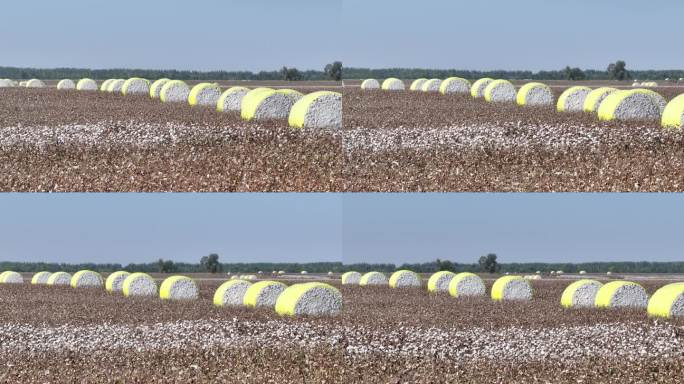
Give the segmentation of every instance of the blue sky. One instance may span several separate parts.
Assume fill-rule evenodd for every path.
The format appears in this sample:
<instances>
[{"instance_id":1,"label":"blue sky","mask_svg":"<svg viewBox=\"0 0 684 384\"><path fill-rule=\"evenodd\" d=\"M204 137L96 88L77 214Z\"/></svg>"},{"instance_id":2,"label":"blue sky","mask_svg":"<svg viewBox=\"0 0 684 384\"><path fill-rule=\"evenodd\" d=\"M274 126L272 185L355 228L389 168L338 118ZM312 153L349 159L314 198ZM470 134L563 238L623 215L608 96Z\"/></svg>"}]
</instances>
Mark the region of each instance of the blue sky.
<instances>
[{"instance_id":1,"label":"blue sky","mask_svg":"<svg viewBox=\"0 0 684 384\"><path fill-rule=\"evenodd\" d=\"M681 27L684 2L677 0L585 0L563 1L539 0L423 0L419 1L399 0L343 0L344 58L345 65L353 67L408 67L474 69L558 69L567 65L604 70L610 62L623 58L632 69L678 69L684 66Z\"/></svg>"},{"instance_id":2,"label":"blue sky","mask_svg":"<svg viewBox=\"0 0 684 384\"><path fill-rule=\"evenodd\" d=\"M0 66L23 66L47 68L59 67L180 69L207 70L272 70L285 66L295 66L301 69L322 69L326 63L340 59L338 43L340 36L341 0L144 0L118 0L114 1L94 0L23 0L3 2L0 35L2 50Z\"/></svg>"},{"instance_id":3,"label":"blue sky","mask_svg":"<svg viewBox=\"0 0 684 384\"><path fill-rule=\"evenodd\" d=\"M674 194L313 194L302 193L288 194L92 194L0 194L0 260L72 262L142 262L163 258L194 263L203 255L216 251L224 262L286 261L291 262L325 261L364 262L421 262L440 258L472 263L482 254L495 251L503 262L643 260L657 261L684 260L684 244L681 240L684 223L684 194Z\"/></svg>"}]
</instances>

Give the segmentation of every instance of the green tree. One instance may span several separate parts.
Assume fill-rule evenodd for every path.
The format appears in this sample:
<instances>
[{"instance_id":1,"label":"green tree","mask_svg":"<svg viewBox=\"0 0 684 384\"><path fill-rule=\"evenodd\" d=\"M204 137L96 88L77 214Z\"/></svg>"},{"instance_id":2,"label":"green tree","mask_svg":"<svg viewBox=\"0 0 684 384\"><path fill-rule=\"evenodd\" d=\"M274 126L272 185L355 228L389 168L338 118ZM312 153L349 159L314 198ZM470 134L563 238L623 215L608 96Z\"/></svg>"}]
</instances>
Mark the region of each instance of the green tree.
<instances>
[{"instance_id":1,"label":"green tree","mask_svg":"<svg viewBox=\"0 0 684 384\"><path fill-rule=\"evenodd\" d=\"M607 70L608 74L611 79L618 80L622 81L631 77L629 73L626 69L626 64L624 60L619 60L614 63L609 64Z\"/></svg>"},{"instance_id":2,"label":"green tree","mask_svg":"<svg viewBox=\"0 0 684 384\"><path fill-rule=\"evenodd\" d=\"M436 260L437 270L440 271L446 271L455 272L455 268L454 263L448 260L442 260L438 259Z\"/></svg>"},{"instance_id":3,"label":"green tree","mask_svg":"<svg viewBox=\"0 0 684 384\"><path fill-rule=\"evenodd\" d=\"M221 266L219 262L219 257L217 253L212 253L207 256L203 256L200 260L200 265L202 265L206 271L212 273L216 273L221 270Z\"/></svg>"},{"instance_id":4,"label":"green tree","mask_svg":"<svg viewBox=\"0 0 684 384\"><path fill-rule=\"evenodd\" d=\"M575 81L576 80L584 80L586 77L585 73L579 68L575 67L576 68L572 68L568 66L564 69L564 72L566 79Z\"/></svg>"},{"instance_id":5,"label":"green tree","mask_svg":"<svg viewBox=\"0 0 684 384\"><path fill-rule=\"evenodd\" d=\"M283 80L290 81L297 81L302 79L302 75L300 71L298 69L294 68L289 68L284 66L281 70L281 75Z\"/></svg>"},{"instance_id":6,"label":"green tree","mask_svg":"<svg viewBox=\"0 0 684 384\"><path fill-rule=\"evenodd\" d=\"M336 61L334 62L326 65L324 69L324 73L330 78L336 81L340 81L342 78L342 62L340 61Z\"/></svg>"},{"instance_id":7,"label":"green tree","mask_svg":"<svg viewBox=\"0 0 684 384\"><path fill-rule=\"evenodd\" d=\"M160 273L173 273L178 271L178 269L174 262L170 260L165 260L160 258L157 262L157 266Z\"/></svg>"},{"instance_id":8,"label":"green tree","mask_svg":"<svg viewBox=\"0 0 684 384\"><path fill-rule=\"evenodd\" d=\"M500 266L497 261L497 255L492 253L480 257L478 263L482 272L495 273L500 270Z\"/></svg>"}]
</instances>

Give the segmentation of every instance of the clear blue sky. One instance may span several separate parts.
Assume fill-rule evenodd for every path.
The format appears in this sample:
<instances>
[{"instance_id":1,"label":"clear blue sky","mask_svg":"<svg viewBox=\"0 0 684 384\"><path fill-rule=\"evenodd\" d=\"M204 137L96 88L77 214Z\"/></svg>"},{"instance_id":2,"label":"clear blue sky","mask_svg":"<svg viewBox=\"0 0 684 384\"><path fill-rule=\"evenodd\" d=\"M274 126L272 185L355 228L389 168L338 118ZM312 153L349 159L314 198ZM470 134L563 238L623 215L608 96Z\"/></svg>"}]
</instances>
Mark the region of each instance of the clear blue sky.
<instances>
[{"instance_id":1,"label":"clear blue sky","mask_svg":"<svg viewBox=\"0 0 684 384\"><path fill-rule=\"evenodd\" d=\"M196 262L200 256L216 251L225 262L276 261L299 262L317 261L372 262L420 262L440 258L472 263L482 254L495 251L503 262L641 260L661 261L684 260L684 243L681 239L684 226L684 194L293 194L94 194L0 194L0 260L72 262L133 262L152 261L160 257L180 261Z\"/></svg>"},{"instance_id":2,"label":"clear blue sky","mask_svg":"<svg viewBox=\"0 0 684 384\"><path fill-rule=\"evenodd\" d=\"M563 1L541 0L420 0L343 0L344 57L345 65L355 67L408 67L474 69L558 69L567 65L604 70L609 63L623 58L630 69L684 69L684 54L681 28L684 11L684 2L677 0L585 0Z\"/></svg>"},{"instance_id":3,"label":"clear blue sky","mask_svg":"<svg viewBox=\"0 0 684 384\"><path fill-rule=\"evenodd\" d=\"M3 2L0 35L2 46L0 66L56 67L180 69L207 70L276 70L284 65L307 69L322 69L325 64L335 60L341 60L339 47L342 0L114 0L22 0Z\"/></svg>"}]
</instances>

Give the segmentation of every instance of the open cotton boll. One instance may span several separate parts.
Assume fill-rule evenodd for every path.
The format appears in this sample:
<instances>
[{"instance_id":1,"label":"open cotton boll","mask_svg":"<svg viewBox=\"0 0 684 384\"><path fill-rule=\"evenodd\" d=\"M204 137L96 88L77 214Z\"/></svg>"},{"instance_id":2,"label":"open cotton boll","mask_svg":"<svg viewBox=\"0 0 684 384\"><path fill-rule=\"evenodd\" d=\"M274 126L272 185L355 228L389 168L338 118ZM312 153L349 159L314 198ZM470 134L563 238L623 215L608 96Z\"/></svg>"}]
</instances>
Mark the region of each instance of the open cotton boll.
<instances>
[{"instance_id":1,"label":"open cotton boll","mask_svg":"<svg viewBox=\"0 0 684 384\"><path fill-rule=\"evenodd\" d=\"M123 288L123 284L125 280L131 274L126 271L117 271L110 274L107 278L105 282L105 287L108 292L113 293L117 293L122 292Z\"/></svg>"},{"instance_id":2,"label":"open cotton boll","mask_svg":"<svg viewBox=\"0 0 684 384\"><path fill-rule=\"evenodd\" d=\"M584 86L574 86L565 90L560 96L557 102L557 111L562 112L578 112L583 111L584 102L589 93L592 91L591 88Z\"/></svg>"},{"instance_id":3,"label":"open cotton boll","mask_svg":"<svg viewBox=\"0 0 684 384\"><path fill-rule=\"evenodd\" d=\"M421 91L426 92L439 92L441 81L440 79L429 79L423 83L421 87Z\"/></svg>"},{"instance_id":4,"label":"open cotton boll","mask_svg":"<svg viewBox=\"0 0 684 384\"><path fill-rule=\"evenodd\" d=\"M448 287L449 294L454 297L484 296L486 289L483 280L476 274L468 272L463 272L455 275L453 277L450 281Z\"/></svg>"},{"instance_id":5,"label":"open cotton boll","mask_svg":"<svg viewBox=\"0 0 684 384\"><path fill-rule=\"evenodd\" d=\"M595 280L587 279L581 279L570 284L564 291L561 298L561 305L566 308L579 307L593 307L595 302L596 295L603 284Z\"/></svg>"},{"instance_id":6,"label":"open cotton boll","mask_svg":"<svg viewBox=\"0 0 684 384\"><path fill-rule=\"evenodd\" d=\"M595 306L599 308L646 308L648 303L648 296L644 288L640 285L636 283L627 281L612 281L602 286L597 293L595 300Z\"/></svg>"},{"instance_id":7,"label":"open cotton boll","mask_svg":"<svg viewBox=\"0 0 684 384\"><path fill-rule=\"evenodd\" d=\"M284 283L273 281L261 281L251 285L246 292L243 301L243 305L251 307L274 307L278 297L287 287Z\"/></svg>"},{"instance_id":8,"label":"open cotton boll","mask_svg":"<svg viewBox=\"0 0 684 384\"><path fill-rule=\"evenodd\" d=\"M640 120L644 119L655 120L660 120L666 104L665 98L653 91L644 89L636 89L634 90L626 90L612 93L605 98L599 107L598 112L599 119L604 121L617 120Z\"/></svg>"},{"instance_id":9,"label":"open cotton boll","mask_svg":"<svg viewBox=\"0 0 684 384\"><path fill-rule=\"evenodd\" d=\"M219 306L242 306L244 302L244 297L248 289L252 284L251 282L238 279L232 279L219 286L214 295L213 300L214 305Z\"/></svg>"},{"instance_id":10,"label":"open cotton boll","mask_svg":"<svg viewBox=\"0 0 684 384\"><path fill-rule=\"evenodd\" d=\"M668 284L658 289L649 300L647 310L649 316L656 317L663 317L667 318L684 316L684 282Z\"/></svg>"},{"instance_id":11,"label":"open cotton boll","mask_svg":"<svg viewBox=\"0 0 684 384\"><path fill-rule=\"evenodd\" d=\"M663 112L661 124L665 128L679 129L680 130L684 128L684 94L681 94L670 101L666 106Z\"/></svg>"},{"instance_id":12,"label":"open cotton boll","mask_svg":"<svg viewBox=\"0 0 684 384\"><path fill-rule=\"evenodd\" d=\"M86 78L84 78L79 80L76 86L76 89L80 91L94 91L98 90L98 86L96 81L92 79Z\"/></svg>"},{"instance_id":13,"label":"open cotton boll","mask_svg":"<svg viewBox=\"0 0 684 384\"><path fill-rule=\"evenodd\" d=\"M2 275L0 275L0 283L7 284L19 284L23 283L23 279L22 275L17 272L11 271L7 271L2 273Z\"/></svg>"},{"instance_id":14,"label":"open cotton boll","mask_svg":"<svg viewBox=\"0 0 684 384\"><path fill-rule=\"evenodd\" d=\"M38 285L46 285L51 274L50 272L46 271L42 271L34 274L31 281L31 284Z\"/></svg>"},{"instance_id":15,"label":"open cotton boll","mask_svg":"<svg viewBox=\"0 0 684 384\"><path fill-rule=\"evenodd\" d=\"M495 281L492 287L491 296L493 300L498 301L521 300L531 300L533 293L531 285L527 280L520 276L504 276Z\"/></svg>"},{"instance_id":16,"label":"open cotton boll","mask_svg":"<svg viewBox=\"0 0 684 384\"><path fill-rule=\"evenodd\" d=\"M122 95L145 94L149 93L150 82L146 79L135 77L133 78L130 78L125 81L121 88Z\"/></svg>"},{"instance_id":17,"label":"open cotton boll","mask_svg":"<svg viewBox=\"0 0 684 384\"><path fill-rule=\"evenodd\" d=\"M25 86L28 88L42 88L46 87L46 85L42 80L36 79L31 79L25 83Z\"/></svg>"},{"instance_id":18,"label":"open cotton boll","mask_svg":"<svg viewBox=\"0 0 684 384\"><path fill-rule=\"evenodd\" d=\"M76 84L72 80L68 79L64 79L59 81L57 85L57 89L62 90L72 90L76 88Z\"/></svg>"},{"instance_id":19,"label":"open cotton boll","mask_svg":"<svg viewBox=\"0 0 684 384\"><path fill-rule=\"evenodd\" d=\"M416 273L412 271L408 270L400 270L393 273L390 277L389 281L389 285L391 288L410 287L421 287L421 281L420 276Z\"/></svg>"},{"instance_id":20,"label":"open cotton boll","mask_svg":"<svg viewBox=\"0 0 684 384\"><path fill-rule=\"evenodd\" d=\"M388 78L383 81L381 88L384 90L396 91L405 90L405 86L403 82L399 79L395 78Z\"/></svg>"},{"instance_id":21,"label":"open cotton boll","mask_svg":"<svg viewBox=\"0 0 684 384\"><path fill-rule=\"evenodd\" d=\"M317 282L296 284L285 289L278 297L275 306L276 312L281 315L298 316L330 316L335 315L342 310L343 302L342 295L339 290L328 284Z\"/></svg>"},{"instance_id":22,"label":"open cotton boll","mask_svg":"<svg viewBox=\"0 0 684 384\"><path fill-rule=\"evenodd\" d=\"M489 83L485 89L484 93L484 97L486 101L491 102L514 102L516 98L517 93L514 85L510 81L506 80L498 79L500 80L495 80Z\"/></svg>"},{"instance_id":23,"label":"open cotton boll","mask_svg":"<svg viewBox=\"0 0 684 384\"><path fill-rule=\"evenodd\" d=\"M380 83L375 79L365 79L361 84L361 89L364 90L368 90L379 89L380 87Z\"/></svg>"},{"instance_id":24,"label":"open cotton boll","mask_svg":"<svg viewBox=\"0 0 684 384\"><path fill-rule=\"evenodd\" d=\"M420 79L415 79L411 84L409 89L412 91L418 91L422 90L422 84L429 79L423 78L418 78Z\"/></svg>"},{"instance_id":25,"label":"open cotton boll","mask_svg":"<svg viewBox=\"0 0 684 384\"><path fill-rule=\"evenodd\" d=\"M454 278L455 274L449 271L440 271L435 273L429 278L428 283L428 292L448 292L449 288L450 281Z\"/></svg>"},{"instance_id":26,"label":"open cotton boll","mask_svg":"<svg viewBox=\"0 0 684 384\"><path fill-rule=\"evenodd\" d=\"M56 272L51 274L47 281L47 285L53 286L62 285L69 285L71 281L71 277L72 277L69 273L63 272L59 271L61 272Z\"/></svg>"},{"instance_id":27,"label":"open cotton boll","mask_svg":"<svg viewBox=\"0 0 684 384\"><path fill-rule=\"evenodd\" d=\"M247 121L271 119L282 119L287 118L295 102L291 96L274 90L264 90L256 92L252 90L243 97L241 104L241 117Z\"/></svg>"},{"instance_id":28,"label":"open cotton boll","mask_svg":"<svg viewBox=\"0 0 684 384\"><path fill-rule=\"evenodd\" d=\"M71 281L71 285L73 288L94 287L103 287L104 283L102 276L98 273L94 271L88 270L82 270L77 272L72 276Z\"/></svg>"},{"instance_id":29,"label":"open cotton boll","mask_svg":"<svg viewBox=\"0 0 684 384\"><path fill-rule=\"evenodd\" d=\"M584 101L583 108L584 112L592 113L597 112L600 105L605 99L609 95L613 93L618 91L618 89L609 87L600 87L595 89L588 93Z\"/></svg>"},{"instance_id":30,"label":"open cotton boll","mask_svg":"<svg viewBox=\"0 0 684 384\"><path fill-rule=\"evenodd\" d=\"M341 283L344 285L358 285L362 276L361 273L354 271L349 271L344 273L343 273L341 277Z\"/></svg>"},{"instance_id":31,"label":"open cotton boll","mask_svg":"<svg viewBox=\"0 0 684 384\"><path fill-rule=\"evenodd\" d=\"M342 93L326 91L319 91L308 94L300 99L293 105L288 118L288 122L291 127L298 128L333 128L338 129L342 127Z\"/></svg>"},{"instance_id":32,"label":"open cotton boll","mask_svg":"<svg viewBox=\"0 0 684 384\"><path fill-rule=\"evenodd\" d=\"M241 103L242 99L250 90L249 88L236 86L237 87L232 87L223 92L217 101L217 111L222 112L232 111L239 112L241 107Z\"/></svg>"},{"instance_id":33,"label":"open cotton boll","mask_svg":"<svg viewBox=\"0 0 684 384\"><path fill-rule=\"evenodd\" d=\"M523 106L527 105L531 106L552 105L554 100L554 96L550 87L545 84L537 82L532 82L524 85L518 90L516 98L517 104Z\"/></svg>"},{"instance_id":34,"label":"open cotton boll","mask_svg":"<svg viewBox=\"0 0 684 384\"><path fill-rule=\"evenodd\" d=\"M358 284L362 286L379 285L387 285L388 281L387 277L382 273L374 271L366 273L362 276Z\"/></svg>"},{"instance_id":35,"label":"open cotton boll","mask_svg":"<svg viewBox=\"0 0 684 384\"><path fill-rule=\"evenodd\" d=\"M161 299L172 300L193 300L199 298L199 290L194 280L185 276L171 276L164 280L161 285L159 291Z\"/></svg>"},{"instance_id":36,"label":"open cotton boll","mask_svg":"<svg viewBox=\"0 0 684 384\"><path fill-rule=\"evenodd\" d=\"M126 297L137 296L157 296L157 286L154 279L146 273L137 272L129 275L123 282L122 291Z\"/></svg>"},{"instance_id":37,"label":"open cotton boll","mask_svg":"<svg viewBox=\"0 0 684 384\"><path fill-rule=\"evenodd\" d=\"M149 94L151 98L158 99L159 99L160 95L161 88L164 87L162 86L171 80L167 78L162 78L154 81L150 86Z\"/></svg>"},{"instance_id":38,"label":"open cotton boll","mask_svg":"<svg viewBox=\"0 0 684 384\"><path fill-rule=\"evenodd\" d=\"M469 81L465 79L458 77L450 77L441 82L439 90L440 93L445 95L448 94L466 94L470 92L471 85Z\"/></svg>"},{"instance_id":39,"label":"open cotton boll","mask_svg":"<svg viewBox=\"0 0 684 384\"><path fill-rule=\"evenodd\" d=\"M217 105L218 100L221 95L221 90L218 84L212 83L201 83L194 86L191 90L189 94L188 103L193 106L197 105L204 106L213 106Z\"/></svg>"},{"instance_id":40,"label":"open cotton boll","mask_svg":"<svg viewBox=\"0 0 684 384\"><path fill-rule=\"evenodd\" d=\"M486 88L494 79L490 78L482 78L477 80L472 84L470 92L471 92L471 96L475 98L479 98L484 97L484 93Z\"/></svg>"},{"instance_id":41,"label":"open cotton boll","mask_svg":"<svg viewBox=\"0 0 684 384\"><path fill-rule=\"evenodd\" d=\"M163 102L187 102L189 96L190 90L189 86L185 82L178 80L172 80L165 83L162 87L160 93L160 100Z\"/></svg>"},{"instance_id":42,"label":"open cotton boll","mask_svg":"<svg viewBox=\"0 0 684 384\"><path fill-rule=\"evenodd\" d=\"M109 84L107 90L107 92L116 94L120 93L124 83L125 83L125 80L121 79L113 79Z\"/></svg>"}]
</instances>

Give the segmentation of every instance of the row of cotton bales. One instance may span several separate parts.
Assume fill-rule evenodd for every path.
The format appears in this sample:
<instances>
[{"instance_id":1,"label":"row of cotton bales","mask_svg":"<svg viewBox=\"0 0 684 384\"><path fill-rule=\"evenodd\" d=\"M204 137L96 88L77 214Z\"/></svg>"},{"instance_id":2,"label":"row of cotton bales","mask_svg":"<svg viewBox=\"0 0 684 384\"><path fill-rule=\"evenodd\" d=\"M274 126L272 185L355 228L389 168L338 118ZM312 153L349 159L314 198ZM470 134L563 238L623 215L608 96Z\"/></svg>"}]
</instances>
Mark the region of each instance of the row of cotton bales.
<instances>
[{"instance_id":1,"label":"row of cotton bales","mask_svg":"<svg viewBox=\"0 0 684 384\"><path fill-rule=\"evenodd\" d=\"M652 81L646 82L642 82L640 83L635 81L632 85L632 87L657 87L659 86L657 82Z\"/></svg>"},{"instance_id":2,"label":"row of cotton bales","mask_svg":"<svg viewBox=\"0 0 684 384\"><path fill-rule=\"evenodd\" d=\"M602 308L646 308L649 315L655 317L679 317L684 316L684 282L668 284L658 289L650 299L644 288L639 284L634 282L621 280L612 281L605 284L591 279L581 279L570 284L564 291L561 298L561 306L568 308L585 308L589 307Z\"/></svg>"}]
</instances>

